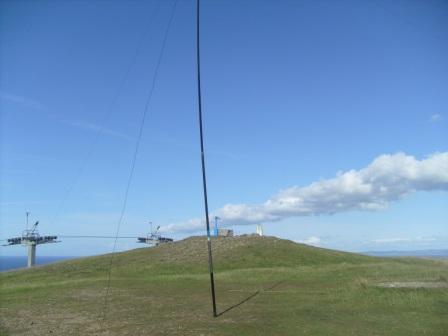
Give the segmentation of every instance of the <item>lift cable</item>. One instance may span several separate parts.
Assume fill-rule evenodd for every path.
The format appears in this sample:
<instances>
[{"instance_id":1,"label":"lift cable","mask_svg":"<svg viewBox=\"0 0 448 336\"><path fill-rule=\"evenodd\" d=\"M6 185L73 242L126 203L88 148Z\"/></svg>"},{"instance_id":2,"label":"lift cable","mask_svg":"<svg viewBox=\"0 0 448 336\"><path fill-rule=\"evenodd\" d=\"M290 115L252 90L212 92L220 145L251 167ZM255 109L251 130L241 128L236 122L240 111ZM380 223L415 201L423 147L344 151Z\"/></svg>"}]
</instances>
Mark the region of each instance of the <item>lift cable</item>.
<instances>
[{"instance_id":1,"label":"lift cable","mask_svg":"<svg viewBox=\"0 0 448 336\"><path fill-rule=\"evenodd\" d=\"M62 235L56 234L52 236L56 236L58 238L68 239L77 238L91 238L104 239L102 238L109 239L116 239L114 238L121 239L137 239L142 237L140 236L116 236L96 235ZM0 241L6 241L9 239L0 239Z\"/></svg>"},{"instance_id":2,"label":"lift cable","mask_svg":"<svg viewBox=\"0 0 448 336\"><path fill-rule=\"evenodd\" d=\"M73 238L84 238L107 239L137 239L141 237L133 236L112 236L92 235L57 235L58 238L70 239Z\"/></svg>"},{"instance_id":3,"label":"lift cable","mask_svg":"<svg viewBox=\"0 0 448 336\"><path fill-rule=\"evenodd\" d=\"M168 23L165 30L161 48L159 54L153 75L152 82L141 118L134 154L132 160L131 167L124 196L123 202L119 219L117 224L115 238L110 259L108 268L106 292L104 297L103 316L103 321L105 320L106 316L110 287L112 267L114 257L121 224L126 210L129 192L134 172L139 149L147 114L153 94L159 70L166 45L168 35L173 19L178 0L175 0L172 6Z\"/></svg>"}]
</instances>

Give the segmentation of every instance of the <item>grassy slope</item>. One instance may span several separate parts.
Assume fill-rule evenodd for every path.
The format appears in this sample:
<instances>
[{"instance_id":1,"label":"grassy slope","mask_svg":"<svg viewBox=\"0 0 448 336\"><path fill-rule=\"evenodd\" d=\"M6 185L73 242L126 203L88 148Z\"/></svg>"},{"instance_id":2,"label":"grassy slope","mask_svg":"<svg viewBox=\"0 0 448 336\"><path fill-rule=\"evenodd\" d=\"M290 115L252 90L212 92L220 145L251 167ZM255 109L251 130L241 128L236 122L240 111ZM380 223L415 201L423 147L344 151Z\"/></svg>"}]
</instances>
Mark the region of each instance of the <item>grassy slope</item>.
<instances>
[{"instance_id":1,"label":"grassy slope","mask_svg":"<svg viewBox=\"0 0 448 336\"><path fill-rule=\"evenodd\" d=\"M4 273L0 275L1 286L0 297L1 334L24 335L292 335L448 335L448 289L395 289L374 287L375 283L390 281L431 281L448 278L448 262L413 259L382 259L310 247L279 239L266 237L237 237L214 240L214 251L218 309L223 314L216 318L211 317L207 265L206 242L204 238L193 238L152 249L140 249L117 254L113 261L111 288L104 320L104 296L110 255L74 260L27 270Z\"/></svg>"}]
</instances>

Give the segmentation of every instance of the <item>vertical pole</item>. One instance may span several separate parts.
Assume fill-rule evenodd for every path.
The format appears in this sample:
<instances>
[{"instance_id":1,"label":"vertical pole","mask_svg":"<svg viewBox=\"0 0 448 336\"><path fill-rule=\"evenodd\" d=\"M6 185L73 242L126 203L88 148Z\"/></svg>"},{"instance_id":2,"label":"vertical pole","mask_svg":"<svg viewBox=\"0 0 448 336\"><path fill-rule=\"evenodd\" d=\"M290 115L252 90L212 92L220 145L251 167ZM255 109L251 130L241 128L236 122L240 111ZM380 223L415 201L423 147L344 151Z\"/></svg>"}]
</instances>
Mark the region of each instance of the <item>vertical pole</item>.
<instances>
[{"instance_id":1,"label":"vertical pole","mask_svg":"<svg viewBox=\"0 0 448 336\"><path fill-rule=\"evenodd\" d=\"M215 218L214 233L215 237L218 237L218 223L219 217L215 216L214 220Z\"/></svg>"},{"instance_id":2,"label":"vertical pole","mask_svg":"<svg viewBox=\"0 0 448 336\"><path fill-rule=\"evenodd\" d=\"M36 244L33 242L29 242L28 245L28 265L27 263L28 268L32 267L35 265L36 251Z\"/></svg>"},{"instance_id":3,"label":"vertical pole","mask_svg":"<svg viewBox=\"0 0 448 336\"><path fill-rule=\"evenodd\" d=\"M210 279L212 301L213 315L215 317L217 317L216 303L213 268L212 251L210 233L210 228L208 206L207 194L206 177L203 136L202 115L201 87L200 64L200 0L197 0L196 30L197 68L197 78L198 100L199 127L200 131L201 162L202 166L203 193L204 197L204 202L206 225L207 234L208 256Z\"/></svg>"},{"instance_id":4,"label":"vertical pole","mask_svg":"<svg viewBox=\"0 0 448 336\"><path fill-rule=\"evenodd\" d=\"M30 212L27 211L26 214L26 229L27 231L29 226L28 225L28 221Z\"/></svg>"}]
</instances>

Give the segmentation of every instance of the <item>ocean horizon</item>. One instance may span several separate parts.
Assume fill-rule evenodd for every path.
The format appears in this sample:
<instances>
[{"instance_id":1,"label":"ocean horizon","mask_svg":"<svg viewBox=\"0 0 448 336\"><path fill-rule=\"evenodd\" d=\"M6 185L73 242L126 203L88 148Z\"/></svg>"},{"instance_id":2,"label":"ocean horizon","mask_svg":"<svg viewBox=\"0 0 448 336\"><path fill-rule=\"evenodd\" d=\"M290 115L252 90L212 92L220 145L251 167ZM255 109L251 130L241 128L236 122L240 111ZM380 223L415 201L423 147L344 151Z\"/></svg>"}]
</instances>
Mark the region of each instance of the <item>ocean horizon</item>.
<instances>
[{"instance_id":1,"label":"ocean horizon","mask_svg":"<svg viewBox=\"0 0 448 336\"><path fill-rule=\"evenodd\" d=\"M17 269L26 268L27 266L27 256L0 256L0 272ZM65 260L77 258L73 256L36 256L36 265L43 265Z\"/></svg>"}]
</instances>

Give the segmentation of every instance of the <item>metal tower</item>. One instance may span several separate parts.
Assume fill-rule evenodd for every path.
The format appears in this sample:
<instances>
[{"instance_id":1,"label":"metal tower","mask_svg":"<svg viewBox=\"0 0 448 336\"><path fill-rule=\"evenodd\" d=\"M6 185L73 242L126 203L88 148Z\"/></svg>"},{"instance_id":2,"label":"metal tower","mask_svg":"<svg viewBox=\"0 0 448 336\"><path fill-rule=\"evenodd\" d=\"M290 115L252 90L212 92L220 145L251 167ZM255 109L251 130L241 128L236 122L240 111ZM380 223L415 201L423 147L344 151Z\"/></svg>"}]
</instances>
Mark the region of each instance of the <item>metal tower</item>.
<instances>
[{"instance_id":1,"label":"metal tower","mask_svg":"<svg viewBox=\"0 0 448 336\"><path fill-rule=\"evenodd\" d=\"M27 266L32 268L35 264L36 254L36 246L42 244L50 243L54 243L58 242L57 240L57 236L40 236L38 232L37 227L40 221L36 221L36 222L31 229L28 229L28 223L27 225L27 229L23 231L21 237L15 237L7 239L7 243L3 246L19 245L20 244L28 247L28 259ZM27 224L28 220L29 212L27 212Z\"/></svg>"},{"instance_id":2,"label":"metal tower","mask_svg":"<svg viewBox=\"0 0 448 336\"><path fill-rule=\"evenodd\" d=\"M172 242L173 240L172 238L162 237L160 233L159 232L160 226L157 226L156 230L153 230L153 227L152 222L148 222L150 223L151 231L152 232L148 233L146 237L138 237L138 243L143 243L147 244L151 246L157 246L164 243Z\"/></svg>"}]
</instances>

